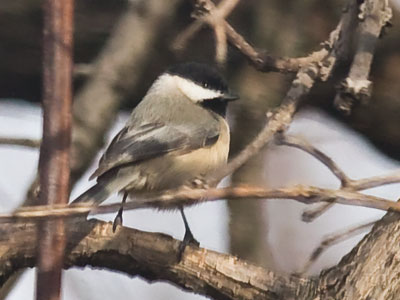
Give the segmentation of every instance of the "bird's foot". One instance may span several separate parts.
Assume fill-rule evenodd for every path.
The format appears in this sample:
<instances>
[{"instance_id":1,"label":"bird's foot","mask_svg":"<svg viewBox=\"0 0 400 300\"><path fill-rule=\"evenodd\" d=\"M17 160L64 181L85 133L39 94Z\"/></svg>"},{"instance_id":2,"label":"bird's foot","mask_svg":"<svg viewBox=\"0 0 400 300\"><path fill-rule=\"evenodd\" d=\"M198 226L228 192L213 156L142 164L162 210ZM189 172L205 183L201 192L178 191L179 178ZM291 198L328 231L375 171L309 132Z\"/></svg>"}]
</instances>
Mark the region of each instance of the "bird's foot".
<instances>
[{"instance_id":1,"label":"bird's foot","mask_svg":"<svg viewBox=\"0 0 400 300\"><path fill-rule=\"evenodd\" d=\"M181 261L185 250L188 245L193 245L197 247L199 247L200 243L195 239L191 231L190 230L186 230L183 241L181 243L179 247L178 256L178 261Z\"/></svg>"},{"instance_id":2,"label":"bird's foot","mask_svg":"<svg viewBox=\"0 0 400 300\"><path fill-rule=\"evenodd\" d=\"M123 218L122 216L123 212L123 208L122 205L118 212L113 222L113 232L115 232L117 227L118 226L122 226L123 222Z\"/></svg>"}]
</instances>

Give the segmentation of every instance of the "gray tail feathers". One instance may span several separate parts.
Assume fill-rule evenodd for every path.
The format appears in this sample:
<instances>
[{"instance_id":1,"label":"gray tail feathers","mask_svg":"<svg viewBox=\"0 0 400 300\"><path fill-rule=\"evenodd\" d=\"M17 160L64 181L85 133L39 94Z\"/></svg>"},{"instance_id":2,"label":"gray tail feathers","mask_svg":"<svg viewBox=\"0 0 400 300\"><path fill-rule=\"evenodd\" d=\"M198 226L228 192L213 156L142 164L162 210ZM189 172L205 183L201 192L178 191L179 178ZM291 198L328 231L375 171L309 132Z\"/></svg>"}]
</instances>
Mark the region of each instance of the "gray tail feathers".
<instances>
[{"instance_id":1,"label":"gray tail feathers","mask_svg":"<svg viewBox=\"0 0 400 300\"><path fill-rule=\"evenodd\" d=\"M77 198L70 203L72 204L81 203L90 204L94 204L98 205L103 202L111 195L113 191L110 191L107 184L100 184L98 183L86 191Z\"/></svg>"}]
</instances>

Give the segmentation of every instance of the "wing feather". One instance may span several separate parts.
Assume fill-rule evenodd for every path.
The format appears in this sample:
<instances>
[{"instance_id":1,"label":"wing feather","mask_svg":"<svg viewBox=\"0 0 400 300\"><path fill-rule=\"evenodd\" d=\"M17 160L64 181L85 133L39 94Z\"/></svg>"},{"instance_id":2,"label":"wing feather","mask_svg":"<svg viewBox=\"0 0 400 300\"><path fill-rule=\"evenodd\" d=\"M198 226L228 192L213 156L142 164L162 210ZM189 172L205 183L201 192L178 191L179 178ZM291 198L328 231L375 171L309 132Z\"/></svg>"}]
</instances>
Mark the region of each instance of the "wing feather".
<instances>
[{"instance_id":1,"label":"wing feather","mask_svg":"<svg viewBox=\"0 0 400 300\"><path fill-rule=\"evenodd\" d=\"M146 160L174 151L191 151L206 146L210 146L218 140L219 132L219 127L213 126L207 130L201 127L193 128L188 128L181 126L173 126L160 123L143 124L137 128L124 127L114 138L100 160L98 169L91 175L90 179L100 176L109 171L119 166L136 163L141 161Z\"/></svg>"}]
</instances>

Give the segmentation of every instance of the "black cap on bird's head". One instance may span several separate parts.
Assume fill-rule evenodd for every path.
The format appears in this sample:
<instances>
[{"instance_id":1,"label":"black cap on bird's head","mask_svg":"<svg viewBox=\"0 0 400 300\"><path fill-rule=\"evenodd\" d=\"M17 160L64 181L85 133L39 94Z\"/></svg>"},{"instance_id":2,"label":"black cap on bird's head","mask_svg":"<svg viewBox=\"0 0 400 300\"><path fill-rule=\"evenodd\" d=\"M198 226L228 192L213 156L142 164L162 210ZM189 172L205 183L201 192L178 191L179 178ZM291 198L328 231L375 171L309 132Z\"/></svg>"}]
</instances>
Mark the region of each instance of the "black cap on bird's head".
<instances>
[{"instance_id":1,"label":"black cap on bird's head","mask_svg":"<svg viewBox=\"0 0 400 300\"><path fill-rule=\"evenodd\" d=\"M214 91L219 93L217 98L227 101L235 100L239 98L237 95L231 93L225 80L216 69L208 65L203 64L194 62L187 62L189 63L178 64L171 67L167 69L166 73L172 75L176 75L182 78L189 80L205 89Z\"/></svg>"}]
</instances>

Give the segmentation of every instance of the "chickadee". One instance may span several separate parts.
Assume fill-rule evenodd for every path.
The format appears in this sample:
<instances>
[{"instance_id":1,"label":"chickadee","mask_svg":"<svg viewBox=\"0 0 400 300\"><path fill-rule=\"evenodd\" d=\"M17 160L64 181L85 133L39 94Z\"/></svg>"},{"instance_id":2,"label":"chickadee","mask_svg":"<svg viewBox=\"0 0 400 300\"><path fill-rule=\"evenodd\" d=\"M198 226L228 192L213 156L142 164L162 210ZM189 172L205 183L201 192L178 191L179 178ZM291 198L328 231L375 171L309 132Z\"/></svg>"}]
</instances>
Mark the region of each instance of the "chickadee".
<instances>
[{"instance_id":1,"label":"chickadee","mask_svg":"<svg viewBox=\"0 0 400 300\"><path fill-rule=\"evenodd\" d=\"M104 201L112 194L117 192L123 194L123 204L128 196L133 199L144 192L165 190L178 187L197 178L205 178L226 164L229 150L230 136L229 128L225 119L225 115L228 102L239 98L235 95L231 94L224 80L214 68L198 63L186 63L171 67L157 78L143 99L132 112L130 117L125 126L113 139L100 160L97 170L91 175L90 179L97 178L97 183L91 188L78 197L73 203L99 204ZM190 242L198 243L192 235L182 208L180 209L186 230L184 239L183 248ZM122 222L122 205L117 217Z\"/></svg>"}]
</instances>

